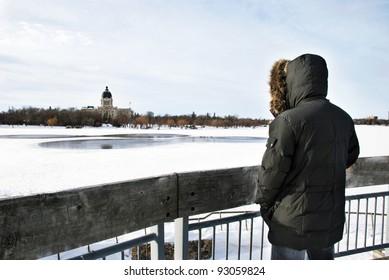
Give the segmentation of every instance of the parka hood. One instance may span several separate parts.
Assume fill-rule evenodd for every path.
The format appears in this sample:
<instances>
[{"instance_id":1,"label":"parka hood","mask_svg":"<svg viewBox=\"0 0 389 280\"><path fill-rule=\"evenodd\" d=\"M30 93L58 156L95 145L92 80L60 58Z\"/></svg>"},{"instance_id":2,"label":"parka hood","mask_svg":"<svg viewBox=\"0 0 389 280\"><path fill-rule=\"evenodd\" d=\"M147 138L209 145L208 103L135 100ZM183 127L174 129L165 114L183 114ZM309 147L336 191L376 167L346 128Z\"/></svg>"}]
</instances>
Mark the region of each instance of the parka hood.
<instances>
[{"instance_id":1,"label":"parka hood","mask_svg":"<svg viewBox=\"0 0 389 280\"><path fill-rule=\"evenodd\" d=\"M287 88L286 100L288 108L294 108L303 100L307 101L318 98L326 98L328 87L328 71L326 62L321 56L310 54L304 54L289 62L288 65L286 80Z\"/></svg>"},{"instance_id":2,"label":"parka hood","mask_svg":"<svg viewBox=\"0 0 389 280\"><path fill-rule=\"evenodd\" d=\"M295 107L304 100L308 101L312 99L320 98L324 99L327 95L328 83L328 72L325 60L320 56L312 54L304 54L291 61L280 59L274 63L270 73L270 82L269 80L271 98L270 105L270 110L275 117L284 111Z\"/></svg>"}]
</instances>

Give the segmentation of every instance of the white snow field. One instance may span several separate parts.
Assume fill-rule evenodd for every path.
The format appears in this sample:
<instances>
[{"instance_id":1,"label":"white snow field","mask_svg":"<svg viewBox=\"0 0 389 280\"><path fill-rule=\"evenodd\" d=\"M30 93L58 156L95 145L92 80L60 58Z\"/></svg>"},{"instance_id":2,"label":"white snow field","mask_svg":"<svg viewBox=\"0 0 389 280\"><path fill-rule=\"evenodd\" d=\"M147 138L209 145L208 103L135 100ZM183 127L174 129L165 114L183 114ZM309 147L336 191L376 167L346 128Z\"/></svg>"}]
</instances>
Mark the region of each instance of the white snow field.
<instances>
[{"instance_id":1,"label":"white snow field","mask_svg":"<svg viewBox=\"0 0 389 280\"><path fill-rule=\"evenodd\" d=\"M0 152L2 159L0 169L0 197L18 196L48 192L54 192L67 189L132 179L186 171L213 169L253 165L259 164L264 150L264 143L256 141L232 143L216 143L212 142L198 143L179 143L136 148L116 149L80 149L42 148L38 143L68 140L84 140L101 139L100 135L135 134L180 134L201 137L221 137L225 136L266 137L267 128L251 129L199 129L195 130L187 129L150 129L144 130L124 128L89 128L77 129L29 127L1 127L0 129ZM69 138L39 138L49 136L69 136ZM72 136L86 136L88 137L70 138Z\"/></svg>"},{"instance_id":2,"label":"white snow field","mask_svg":"<svg viewBox=\"0 0 389 280\"><path fill-rule=\"evenodd\" d=\"M265 141L207 142L196 142L155 145L147 147L116 149L80 149L46 148L39 146L39 143L46 142L101 139L102 135L135 134L179 134L200 137L267 137L268 127L230 129L218 128L206 128L194 130L188 129L152 129L144 130L125 128L114 128L110 127L100 128L66 129L62 127L22 127L0 126L0 154L2 159L0 163L0 197L6 197L19 196L56 191L99 184L187 171L228 168L233 167L259 165L265 148ZM383 126L356 126L361 148L361 157L389 155L389 127ZM57 136L62 138L48 138L52 136ZM71 136L86 136L76 138Z\"/></svg>"}]
</instances>

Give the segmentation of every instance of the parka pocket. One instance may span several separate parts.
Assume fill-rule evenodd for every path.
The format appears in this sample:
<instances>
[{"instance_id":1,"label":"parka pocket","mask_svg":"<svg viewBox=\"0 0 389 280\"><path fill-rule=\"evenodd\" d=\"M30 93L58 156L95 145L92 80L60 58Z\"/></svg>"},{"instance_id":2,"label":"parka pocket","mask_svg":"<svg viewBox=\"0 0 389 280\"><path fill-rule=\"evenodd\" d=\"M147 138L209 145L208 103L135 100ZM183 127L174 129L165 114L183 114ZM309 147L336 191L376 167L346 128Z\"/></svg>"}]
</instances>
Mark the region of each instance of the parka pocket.
<instances>
[{"instance_id":1,"label":"parka pocket","mask_svg":"<svg viewBox=\"0 0 389 280\"><path fill-rule=\"evenodd\" d=\"M267 141L267 144L266 145L267 149L270 149L274 147L277 141L277 138L273 137L269 137Z\"/></svg>"},{"instance_id":2,"label":"parka pocket","mask_svg":"<svg viewBox=\"0 0 389 280\"><path fill-rule=\"evenodd\" d=\"M262 219L263 218L265 222L269 227L270 228L272 218L274 214L274 213L278 207L278 205L281 203L278 201L276 201L274 205L266 211L262 212L261 210Z\"/></svg>"}]
</instances>

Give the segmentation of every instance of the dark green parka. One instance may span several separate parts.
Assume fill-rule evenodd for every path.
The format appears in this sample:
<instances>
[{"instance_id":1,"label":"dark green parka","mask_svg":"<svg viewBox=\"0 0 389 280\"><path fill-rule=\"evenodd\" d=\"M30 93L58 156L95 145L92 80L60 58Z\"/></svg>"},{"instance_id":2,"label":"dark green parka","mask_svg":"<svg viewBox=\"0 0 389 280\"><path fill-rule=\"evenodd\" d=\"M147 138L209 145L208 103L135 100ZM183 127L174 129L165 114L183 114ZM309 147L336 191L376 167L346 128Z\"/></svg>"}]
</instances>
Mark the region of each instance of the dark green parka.
<instances>
[{"instance_id":1,"label":"dark green parka","mask_svg":"<svg viewBox=\"0 0 389 280\"><path fill-rule=\"evenodd\" d=\"M355 131L353 121L347 113L327 100L327 84L328 72L326 62L322 57L310 54L305 54L291 61L280 60L272 68L270 84L272 98L271 105L271 111L277 115L269 127L269 137L259 173L259 185L257 197L257 201L260 205L262 215L269 226L268 240L275 245L288 247L299 250L314 248L327 248L342 239L344 222L345 188L346 169L357 160L359 153L359 144Z\"/></svg>"}]
</instances>

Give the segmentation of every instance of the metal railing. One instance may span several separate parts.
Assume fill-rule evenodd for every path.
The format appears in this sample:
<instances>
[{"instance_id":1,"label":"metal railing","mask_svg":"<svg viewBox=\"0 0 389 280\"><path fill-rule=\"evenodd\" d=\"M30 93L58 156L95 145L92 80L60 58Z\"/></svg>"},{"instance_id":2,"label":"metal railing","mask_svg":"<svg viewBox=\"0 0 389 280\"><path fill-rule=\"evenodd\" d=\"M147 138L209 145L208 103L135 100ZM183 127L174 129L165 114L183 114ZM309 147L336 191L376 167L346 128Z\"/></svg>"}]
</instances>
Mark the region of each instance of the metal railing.
<instances>
[{"instance_id":1,"label":"metal railing","mask_svg":"<svg viewBox=\"0 0 389 280\"><path fill-rule=\"evenodd\" d=\"M176 244L171 246L178 248L183 248L183 259L240 259L268 259L270 255L270 245L266 237L268 231L258 211L218 211L184 220L183 232L174 232L187 237L179 238L186 244ZM385 239L388 234L388 209L389 191L346 196L346 219L343 239L335 245L335 257L341 257L388 248L389 242ZM140 237L121 242L116 237L116 244L110 245L104 248L93 250L88 246L88 252L68 259L105 259L110 256L115 259L140 259L140 247L146 248L152 254L157 247L160 255L148 258L162 259L166 257L165 247L167 242L163 237L164 225L159 225L152 230L153 232ZM155 247L148 248L147 243L153 243ZM56 257L61 260L61 253ZM190 242L195 245L189 248ZM207 246L203 246L207 240ZM135 250L135 254L130 253Z\"/></svg>"},{"instance_id":2,"label":"metal railing","mask_svg":"<svg viewBox=\"0 0 389 280\"><path fill-rule=\"evenodd\" d=\"M264 244L268 244L265 237L265 231L267 232L259 211L248 212L216 219L189 224L189 232L196 232L197 234L198 251L196 255L198 259L203 259L201 248L201 243L203 236L202 230L211 229L211 239L212 249L211 260L219 259L223 257L225 260L232 259L263 259L264 253ZM232 212L219 212L217 213L213 213L213 215L230 215ZM220 243L224 246L217 247L217 243ZM232 251L230 247L235 247ZM218 249L219 253L216 253Z\"/></svg>"},{"instance_id":3,"label":"metal railing","mask_svg":"<svg viewBox=\"0 0 389 280\"><path fill-rule=\"evenodd\" d=\"M389 234L388 231L389 224L388 215L388 211L389 191L385 192L382 192L366 194L352 195L346 197L346 213L345 236L341 241L337 243L336 250L336 256L339 257L377 250L387 248L389 248L389 240L385 240Z\"/></svg>"}]
</instances>

